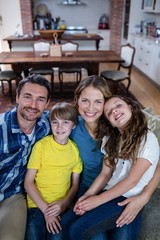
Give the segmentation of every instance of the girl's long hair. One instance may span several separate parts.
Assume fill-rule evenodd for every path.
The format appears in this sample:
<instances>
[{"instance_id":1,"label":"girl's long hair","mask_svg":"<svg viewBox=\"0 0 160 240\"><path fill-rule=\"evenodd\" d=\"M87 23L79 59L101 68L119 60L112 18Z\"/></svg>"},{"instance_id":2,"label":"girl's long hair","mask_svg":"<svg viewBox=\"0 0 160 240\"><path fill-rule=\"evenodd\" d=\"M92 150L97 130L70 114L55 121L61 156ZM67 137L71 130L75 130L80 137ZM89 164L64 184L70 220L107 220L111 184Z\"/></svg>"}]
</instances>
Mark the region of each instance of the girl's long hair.
<instances>
[{"instance_id":1,"label":"girl's long hair","mask_svg":"<svg viewBox=\"0 0 160 240\"><path fill-rule=\"evenodd\" d=\"M122 132L120 133L118 129L111 126L111 125L107 119L106 121L107 125L107 133L108 139L106 143L104 148L106 152L105 163L108 165L108 161L110 167L115 168L116 163L119 158L126 160L132 159L133 163L135 163L137 159L138 152L142 141L144 138L144 143L145 143L147 136L148 127L147 126L147 120L138 103L127 97L117 96L112 96L108 99L114 98L112 97L117 97L121 99L131 106L132 111L132 115L130 120L125 125Z\"/></svg>"}]
</instances>

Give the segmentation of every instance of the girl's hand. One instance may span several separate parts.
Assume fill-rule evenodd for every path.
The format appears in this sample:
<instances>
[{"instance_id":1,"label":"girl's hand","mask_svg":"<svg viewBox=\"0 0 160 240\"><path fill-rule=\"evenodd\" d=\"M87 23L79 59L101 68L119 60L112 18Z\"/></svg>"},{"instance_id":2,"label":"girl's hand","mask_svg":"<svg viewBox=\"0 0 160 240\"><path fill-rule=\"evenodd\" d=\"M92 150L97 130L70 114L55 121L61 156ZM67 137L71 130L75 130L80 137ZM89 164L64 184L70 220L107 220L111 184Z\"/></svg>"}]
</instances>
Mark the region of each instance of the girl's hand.
<instances>
[{"instance_id":1,"label":"girl's hand","mask_svg":"<svg viewBox=\"0 0 160 240\"><path fill-rule=\"evenodd\" d=\"M131 223L135 218L139 212L144 206L148 201L148 197L147 199L144 195L137 195L139 196L134 196L126 199L118 204L120 206L126 206L124 210L118 219L117 218L116 225L118 227L122 227L123 225Z\"/></svg>"},{"instance_id":2,"label":"girl's hand","mask_svg":"<svg viewBox=\"0 0 160 240\"><path fill-rule=\"evenodd\" d=\"M45 212L46 215L51 216L57 216L59 215L66 210L67 205L65 200L61 199L63 200L60 200L56 202L54 202L48 205L48 207Z\"/></svg>"},{"instance_id":3,"label":"girl's hand","mask_svg":"<svg viewBox=\"0 0 160 240\"><path fill-rule=\"evenodd\" d=\"M100 205L101 205L100 197L97 195L93 196L91 196L86 198L82 200L79 199L74 208L74 212L78 215L81 215L88 211L97 207Z\"/></svg>"},{"instance_id":4,"label":"girl's hand","mask_svg":"<svg viewBox=\"0 0 160 240\"><path fill-rule=\"evenodd\" d=\"M62 230L60 222L61 219L60 216L55 216L57 217L53 216L47 216L45 213L44 215L46 223L46 227L49 233L53 233L54 234L58 233Z\"/></svg>"}]
</instances>

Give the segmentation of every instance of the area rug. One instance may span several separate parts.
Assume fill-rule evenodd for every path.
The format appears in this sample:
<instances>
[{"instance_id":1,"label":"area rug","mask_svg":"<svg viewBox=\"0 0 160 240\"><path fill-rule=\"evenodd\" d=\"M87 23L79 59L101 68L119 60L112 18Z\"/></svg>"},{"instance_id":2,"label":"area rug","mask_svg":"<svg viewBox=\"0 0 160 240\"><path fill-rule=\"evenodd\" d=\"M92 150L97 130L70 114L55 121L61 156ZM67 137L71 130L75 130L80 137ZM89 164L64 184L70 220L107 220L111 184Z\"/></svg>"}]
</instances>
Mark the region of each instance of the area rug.
<instances>
[{"instance_id":1,"label":"area rug","mask_svg":"<svg viewBox=\"0 0 160 240\"><path fill-rule=\"evenodd\" d=\"M51 106L55 103L59 101L63 101L72 102L74 98L74 92L76 88L76 84L75 81L65 81L63 84L63 91L60 91L60 89L59 82L55 82L54 87L54 92L48 108L50 109ZM14 107L16 105L15 96L16 89L15 88L15 84L13 84L13 89L14 97L12 102L11 99L9 95L8 88L7 84L5 84L5 93L3 96L1 86L0 87L0 113L7 111L8 111ZM122 84L120 84L119 89L119 94L123 95L127 96L126 95L137 101L137 99L133 96L134 95L130 92L127 93L125 86Z\"/></svg>"}]
</instances>

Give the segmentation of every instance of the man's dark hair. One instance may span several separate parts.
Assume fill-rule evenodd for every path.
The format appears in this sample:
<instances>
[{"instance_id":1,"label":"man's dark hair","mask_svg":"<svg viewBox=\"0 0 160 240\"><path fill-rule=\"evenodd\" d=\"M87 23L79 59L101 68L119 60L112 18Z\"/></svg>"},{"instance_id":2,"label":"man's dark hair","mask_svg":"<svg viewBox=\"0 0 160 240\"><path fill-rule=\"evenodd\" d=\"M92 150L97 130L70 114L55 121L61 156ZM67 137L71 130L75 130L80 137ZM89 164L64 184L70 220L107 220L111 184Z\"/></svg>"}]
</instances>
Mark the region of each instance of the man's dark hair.
<instances>
[{"instance_id":1,"label":"man's dark hair","mask_svg":"<svg viewBox=\"0 0 160 240\"><path fill-rule=\"evenodd\" d=\"M49 81L44 77L38 74L35 74L31 75L21 80L18 85L16 92L18 96L18 98L24 85L27 83L37 84L46 88L48 92L47 101L50 99L51 95L51 86Z\"/></svg>"}]
</instances>

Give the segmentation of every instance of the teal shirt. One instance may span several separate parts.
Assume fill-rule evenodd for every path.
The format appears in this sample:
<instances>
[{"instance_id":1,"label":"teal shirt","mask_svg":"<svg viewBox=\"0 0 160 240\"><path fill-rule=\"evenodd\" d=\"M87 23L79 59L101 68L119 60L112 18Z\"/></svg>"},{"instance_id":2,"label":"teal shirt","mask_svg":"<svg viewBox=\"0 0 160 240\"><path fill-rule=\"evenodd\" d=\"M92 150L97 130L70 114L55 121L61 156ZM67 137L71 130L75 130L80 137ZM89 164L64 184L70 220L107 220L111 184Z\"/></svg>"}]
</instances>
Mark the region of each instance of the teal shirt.
<instances>
[{"instance_id":1,"label":"teal shirt","mask_svg":"<svg viewBox=\"0 0 160 240\"><path fill-rule=\"evenodd\" d=\"M104 155L101 153L100 148L97 147L97 141L94 140L89 134L85 126L85 123L81 116L80 118L79 116L79 122L76 127L76 128L73 129L70 137L77 145L79 149L80 155L81 158L83 163L82 182L84 184L88 187L92 184L95 179L100 172L102 167L103 157Z\"/></svg>"}]
</instances>

